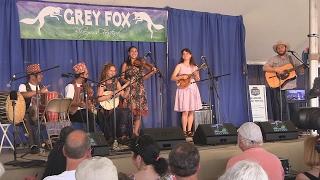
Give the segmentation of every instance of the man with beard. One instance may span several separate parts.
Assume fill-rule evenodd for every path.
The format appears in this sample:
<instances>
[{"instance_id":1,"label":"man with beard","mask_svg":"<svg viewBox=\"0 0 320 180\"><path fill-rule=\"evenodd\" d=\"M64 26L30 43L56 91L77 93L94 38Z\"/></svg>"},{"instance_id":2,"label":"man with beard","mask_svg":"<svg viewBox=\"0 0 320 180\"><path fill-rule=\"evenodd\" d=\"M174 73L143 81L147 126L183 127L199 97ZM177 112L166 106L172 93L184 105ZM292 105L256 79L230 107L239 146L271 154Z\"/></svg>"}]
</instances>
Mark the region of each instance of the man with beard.
<instances>
[{"instance_id":1,"label":"man with beard","mask_svg":"<svg viewBox=\"0 0 320 180\"><path fill-rule=\"evenodd\" d=\"M289 44L283 41L279 41L273 45L273 49L277 54L269 59L263 67L263 71L273 73L276 75L269 77L266 76L268 82L268 78L278 78L282 74L286 73L289 69L295 68L301 64L297 59L287 54L287 52L290 48ZM279 87L270 87L271 102L273 115L273 120L289 120L289 112L288 105L286 97L286 90L293 89L297 88L296 76L292 77L294 78L290 78L282 84L279 83ZM285 66L291 66L291 68L285 68ZM303 70L298 70L302 73L303 73Z\"/></svg>"}]
</instances>

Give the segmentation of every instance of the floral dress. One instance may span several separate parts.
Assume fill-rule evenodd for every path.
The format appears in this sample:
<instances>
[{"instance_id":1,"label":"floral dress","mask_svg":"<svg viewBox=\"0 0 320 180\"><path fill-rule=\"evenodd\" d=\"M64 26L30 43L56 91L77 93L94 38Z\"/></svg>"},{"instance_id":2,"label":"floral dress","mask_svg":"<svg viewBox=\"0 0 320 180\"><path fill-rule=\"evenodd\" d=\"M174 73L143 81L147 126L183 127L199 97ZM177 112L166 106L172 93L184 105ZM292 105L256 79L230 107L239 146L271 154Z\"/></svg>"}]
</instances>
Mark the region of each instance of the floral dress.
<instances>
[{"instance_id":1,"label":"floral dress","mask_svg":"<svg viewBox=\"0 0 320 180\"><path fill-rule=\"evenodd\" d=\"M143 78L144 74L144 68L142 67L138 67L130 65L128 65L127 68L125 75L125 79L130 81L133 83L129 86L130 90L129 97L125 99L124 104L125 107L130 108L134 115L137 116L146 116L148 113L148 107Z\"/></svg>"}]
</instances>

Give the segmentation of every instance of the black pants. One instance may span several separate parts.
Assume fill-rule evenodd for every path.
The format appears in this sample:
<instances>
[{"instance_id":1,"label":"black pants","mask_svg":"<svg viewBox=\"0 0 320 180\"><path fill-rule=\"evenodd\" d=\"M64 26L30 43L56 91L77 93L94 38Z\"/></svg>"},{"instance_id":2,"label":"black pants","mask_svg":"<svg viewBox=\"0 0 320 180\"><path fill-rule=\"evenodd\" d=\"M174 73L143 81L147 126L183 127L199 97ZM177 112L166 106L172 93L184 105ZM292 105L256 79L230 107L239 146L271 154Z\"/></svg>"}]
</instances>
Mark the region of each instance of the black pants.
<instances>
[{"instance_id":1,"label":"black pants","mask_svg":"<svg viewBox=\"0 0 320 180\"><path fill-rule=\"evenodd\" d=\"M270 91L271 99L271 103L272 107L271 107L274 121L281 121L279 120L285 121L290 119L289 112L288 104L285 90L281 90L281 92L279 88L275 88L277 89L271 89ZM281 110L282 112L282 118L281 115ZM282 108L281 106L282 103Z\"/></svg>"},{"instance_id":2,"label":"black pants","mask_svg":"<svg viewBox=\"0 0 320 180\"><path fill-rule=\"evenodd\" d=\"M103 127L102 127L104 134L105 138L108 140L113 139L115 134L114 131L116 130L116 138L124 136L130 137L132 133L132 129L131 114L129 109L125 108L117 108L115 109L116 115L116 129L114 127L114 112L113 110L109 110L101 109L98 113L98 118Z\"/></svg>"},{"instance_id":3,"label":"black pants","mask_svg":"<svg viewBox=\"0 0 320 180\"><path fill-rule=\"evenodd\" d=\"M70 114L70 118L71 122L77 122L86 124L87 123L86 114L86 109L79 109L81 110L77 110L75 114ZM89 132L94 132L94 124L95 126L94 118L95 120L94 114L90 111L88 111L88 116L89 128Z\"/></svg>"}]
</instances>

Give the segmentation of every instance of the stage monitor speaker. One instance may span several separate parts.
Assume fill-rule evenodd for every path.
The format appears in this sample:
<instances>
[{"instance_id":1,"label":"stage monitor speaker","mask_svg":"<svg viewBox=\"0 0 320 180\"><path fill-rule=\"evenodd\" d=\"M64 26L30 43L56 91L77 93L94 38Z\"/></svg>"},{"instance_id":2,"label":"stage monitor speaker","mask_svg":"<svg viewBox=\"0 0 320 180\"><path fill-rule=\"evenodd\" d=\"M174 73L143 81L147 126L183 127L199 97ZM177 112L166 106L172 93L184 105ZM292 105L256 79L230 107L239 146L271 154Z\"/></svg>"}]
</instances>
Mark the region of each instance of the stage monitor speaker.
<instances>
[{"instance_id":1,"label":"stage monitor speaker","mask_svg":"<svg viewBox=\"0 0 320 180\"><path fill-rule=\"evenodd\" d=\"M109 149L108 144L103 134L104 133L88 133L92 150L91 152L92 156L104 156L109 155Z\"/></svg>"},{"instance_id":2,"label":"stage monitor speaker","mask_svg":"<svg viewBox=\"0 0 320 180\"><path fill-rule=\"evenodd\" d=\"M298 131L297 129L291 121L276 121L271 123L269 122L256 122L256 123L260 128L262 132L264 140L265 141L275 141L286 140L297 139L298 137Z\"/></svg>"},{"instance_id":3,"label":"stage monitor speaker","mask_svg":"<svg viewBox=\"0 0 320 180\"><path fill-rule=\"evenodd\" d=\"M199 124L199 125L194 135L193 139L195 144L204 145L214 145L229 144L233 144L237 143L237 132L236 127L232 126L234 125L230 123L226 123L224 124L214 124L216 125L210 124Z\"/></svg>"},{"instance_id":4,"label":"stage monitor speaker","mask_svg":"<svg viewBox=\"0 0 320 180\"><path fill-rule=\"evenodd\" d=\"M145 135L149 135L157 142L161 149L171 149L176 145L180 143L185 142L185 138L182 129L177 127L172 127L174 128L147 128L143 130L143 134Z\"/></svg>"}]
</instances>

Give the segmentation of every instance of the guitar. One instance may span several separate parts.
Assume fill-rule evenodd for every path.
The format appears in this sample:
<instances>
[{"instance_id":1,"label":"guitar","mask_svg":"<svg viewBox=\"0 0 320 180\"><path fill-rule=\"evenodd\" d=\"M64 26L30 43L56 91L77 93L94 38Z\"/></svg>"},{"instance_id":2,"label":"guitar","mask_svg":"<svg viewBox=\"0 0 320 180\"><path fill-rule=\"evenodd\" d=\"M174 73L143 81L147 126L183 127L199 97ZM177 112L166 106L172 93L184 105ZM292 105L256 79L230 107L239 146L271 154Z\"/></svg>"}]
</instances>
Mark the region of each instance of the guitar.
<instances>
[{"instance_id":1,"label":"guitar","mask_svg":"<svg viewBox=\"0 0 320 180\"><path fill-rule=\"evenodd\" d=\"M203 69L206 69L207 68L207 64L206 63L202 63L204 64L201 64L199 68L190 74L187 74L188 78L186 79L181 79L177 81L176 82L176 86L177 84L178 88L183 89L188 87L191 83L191 78L194 74L194 73Z\"/></svg>"},{"instance_id":2,"label":"guitar","mask_svg":"<svg viewBox=\"0 0 320 180\"><path fill-rule=\"evenodd\" d=\"M280 74L275 72L265 72L265 76L267 83L268 84L270 88L274 88L283 87L285 84L291 80L293 80L297 77L296 70L301 68L305 68L306 66L303 64L300 65L295 67L294 68L292 64L286 64L284 65L276 68L283 71L284 72Z\"/></svg>"}]
</instances>

